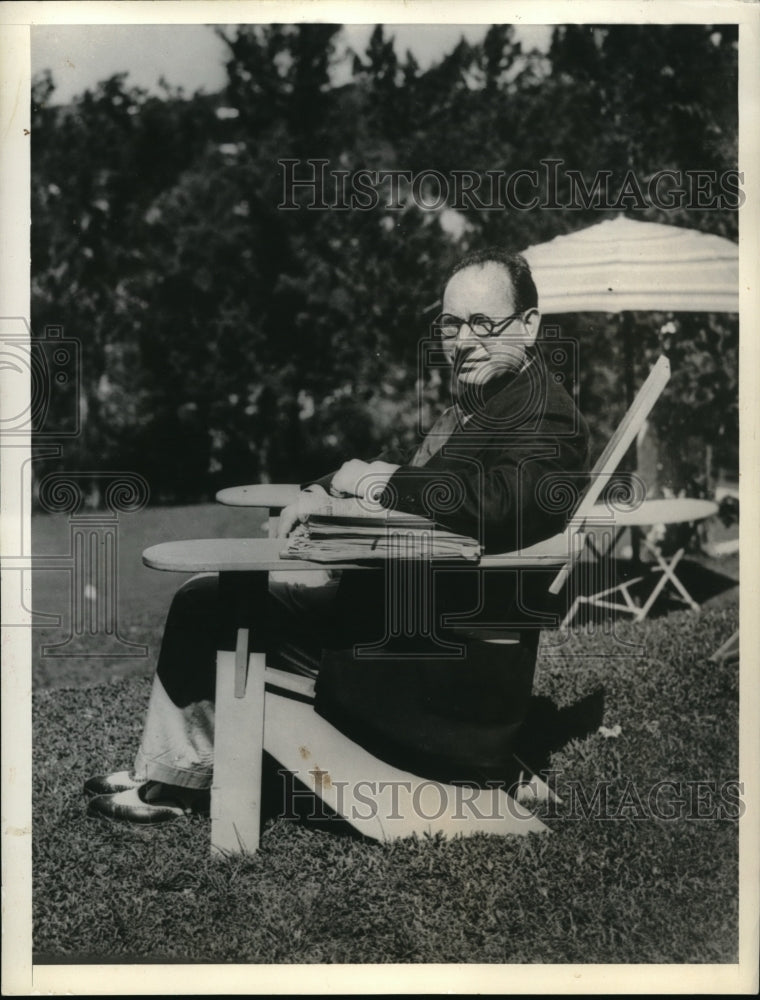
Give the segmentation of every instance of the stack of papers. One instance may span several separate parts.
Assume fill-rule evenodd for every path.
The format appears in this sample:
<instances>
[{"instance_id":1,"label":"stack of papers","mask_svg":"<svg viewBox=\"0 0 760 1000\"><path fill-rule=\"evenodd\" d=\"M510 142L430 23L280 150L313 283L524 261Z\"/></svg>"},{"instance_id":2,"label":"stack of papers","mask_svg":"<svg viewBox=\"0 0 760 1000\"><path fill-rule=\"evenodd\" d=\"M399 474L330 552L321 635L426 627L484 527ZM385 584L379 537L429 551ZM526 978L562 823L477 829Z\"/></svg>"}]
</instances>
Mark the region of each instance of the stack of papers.
<instances>
[{"instance_id":1,"label":"stack of papers","mask_svg":"<svg viewBox=\"0 0 760 1000\"><path fill-rule=\"evenodd\" d=\"M287 540L287 546L280 554L282 558L294 558L318 562L330 562L396 559L434 559L478 561L482 551L480 544L472 538L447 531L428 519L381 508L371 509L354 501L338 500L321 512L309 515L305 522L297 526Z\"/></svg>"}]
</instances>

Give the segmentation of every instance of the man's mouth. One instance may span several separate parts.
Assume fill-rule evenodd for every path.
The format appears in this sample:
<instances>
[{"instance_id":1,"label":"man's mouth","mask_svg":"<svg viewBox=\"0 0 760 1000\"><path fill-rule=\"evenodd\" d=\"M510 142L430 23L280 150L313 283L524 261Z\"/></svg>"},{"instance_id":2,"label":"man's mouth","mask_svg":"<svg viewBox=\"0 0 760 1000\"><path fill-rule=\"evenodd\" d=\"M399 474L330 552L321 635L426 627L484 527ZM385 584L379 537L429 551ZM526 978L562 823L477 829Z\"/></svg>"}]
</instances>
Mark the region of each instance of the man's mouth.
<instances>
[{"instance_id":1,"label":"man's mouth","mask_svg":"<svg viewBox=\"0 0 760 1000\"><path fill-rule=\"evenodd\" d=\"M456 378L470 381L474 379L479 380L485 377L488 369L487 362L488 358L467 358L455 367Z\"/></svg>"},{"instance_id":2,"label":"man's mouth","mask_svg":"<svg viewBox=\"0 0 760 1000\"><path fill-rule=\"evenodd\" d=\"M455 369L458 371L469 371L481 364L488 359L475 356L471 353L465 355L461 355L455 359Z\"/></svg>"}]
</instances>

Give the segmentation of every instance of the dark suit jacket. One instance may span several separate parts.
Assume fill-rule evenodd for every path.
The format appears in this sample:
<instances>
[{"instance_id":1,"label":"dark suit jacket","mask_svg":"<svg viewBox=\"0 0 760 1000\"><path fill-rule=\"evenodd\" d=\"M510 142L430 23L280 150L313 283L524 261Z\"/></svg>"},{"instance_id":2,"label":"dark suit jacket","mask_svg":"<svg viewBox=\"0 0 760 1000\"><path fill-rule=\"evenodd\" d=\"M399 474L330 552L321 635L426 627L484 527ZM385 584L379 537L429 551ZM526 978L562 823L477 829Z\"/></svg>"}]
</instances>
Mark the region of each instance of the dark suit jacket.
<instances>
[{"instance_id":1,"label":"dark suit jacket","mask_svg":"<svg viewBox=\"0 0 760 1000\"><path fill-rule=\"evenodd\" d=\"M567 392L546 368L539 353L522 372L487 384L477 400L465 400L472 414L422 467L408 464L415 452L387 451L375 458L401 465L391 477L380 501L386 506L429 517L447 529L478 539L488 553L508 552L552 536L563 529L576 500L587 483L588 428ZM493 615L488 606L499 607L507 621L506 609L526 604L525 593L548 587L547 574L523 573L491 573L486 595L482 574L465 566L452 572L435 569L435 615L469 611L479 604L486 620ZM370 619L380 622L387 599L384 589L394 573L390 567L386 574L344 573L336 612L358 632L370 629ZM330 475L320 482L328 489Z\"/></svg>"}]
</instances>

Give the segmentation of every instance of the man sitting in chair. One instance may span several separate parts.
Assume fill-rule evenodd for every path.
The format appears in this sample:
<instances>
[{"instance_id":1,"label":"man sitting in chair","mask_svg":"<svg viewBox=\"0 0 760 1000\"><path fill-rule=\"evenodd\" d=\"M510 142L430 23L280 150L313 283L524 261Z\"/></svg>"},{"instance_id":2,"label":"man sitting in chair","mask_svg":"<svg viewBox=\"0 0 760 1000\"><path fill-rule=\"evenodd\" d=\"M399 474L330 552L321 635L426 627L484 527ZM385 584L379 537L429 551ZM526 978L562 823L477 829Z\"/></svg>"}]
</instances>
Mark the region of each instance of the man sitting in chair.
<instances>
[{"instance_id":1,"label":"man sitting in chair","mask_svg":"<svg viewBox=\"0 0 760 1000\"><path fill-rule=\"evenodd\" d=\"M476 568L437 570L433 572L432 627L398 640L388 634L385 611L393 597L386 589L395 576L385 573L326 572L318 587L271 579L267 606L251 609L251 627L266 620L268 634L282 637L282 655L296 648L300 662L311 663L317 676L315 709L348 736L389 763L437 781L497 781L522 723L531 689L540 624L536 594L549 586L545 575L533 592L517 571L500 573L493 581ZM307 486L281 515L279 532L283 536L336 495L363 497L365 502L433 518L445 528L477 539L488 553L509 552L561 532L570 510L551 505L552 485L569 484L577 491L585 485L588 431L568 394L546 371L536 345L540 322L536 289L526 260L494 247L467 255L449 272L436 332L452 368L452 403L412 453L385 453L373 461L351 460L325 479ZM164 822L207 807L213 769L215 665L219 619L216 575L205 574L188 581L176 594L169 611L142 738L132 770L88 780L89 814L141 823ZM356 660L350 653L357 644L397 647L398 657ZM508 644L493 623L520 630Z\"/></svg>"}]
</instances>

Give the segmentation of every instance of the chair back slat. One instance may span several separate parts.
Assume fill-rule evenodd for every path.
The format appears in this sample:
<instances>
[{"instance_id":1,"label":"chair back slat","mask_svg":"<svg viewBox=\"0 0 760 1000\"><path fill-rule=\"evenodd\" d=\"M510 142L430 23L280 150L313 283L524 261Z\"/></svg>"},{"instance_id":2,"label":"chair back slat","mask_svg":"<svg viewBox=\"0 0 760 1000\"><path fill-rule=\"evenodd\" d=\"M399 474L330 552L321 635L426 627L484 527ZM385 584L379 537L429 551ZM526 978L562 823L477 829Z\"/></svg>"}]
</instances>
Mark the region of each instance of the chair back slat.
<instances>
[{"instance_id":1,"label":"chair back slat","mask_svg":"<svg viewBox=\"0 0 760 1000\"><path fill-rule=\"evenodd\" d=\"M639 433L646 419L670 378L670 362L663 354L653 367L618 427L611 437L591 472L589 485L579 501L568 525L568 532L571 543L570 558L548 589L555 595L562 588L583 548L582 537L586 521L602 492L612 477L625 454Z\"/></svg>"}]
</instances>

